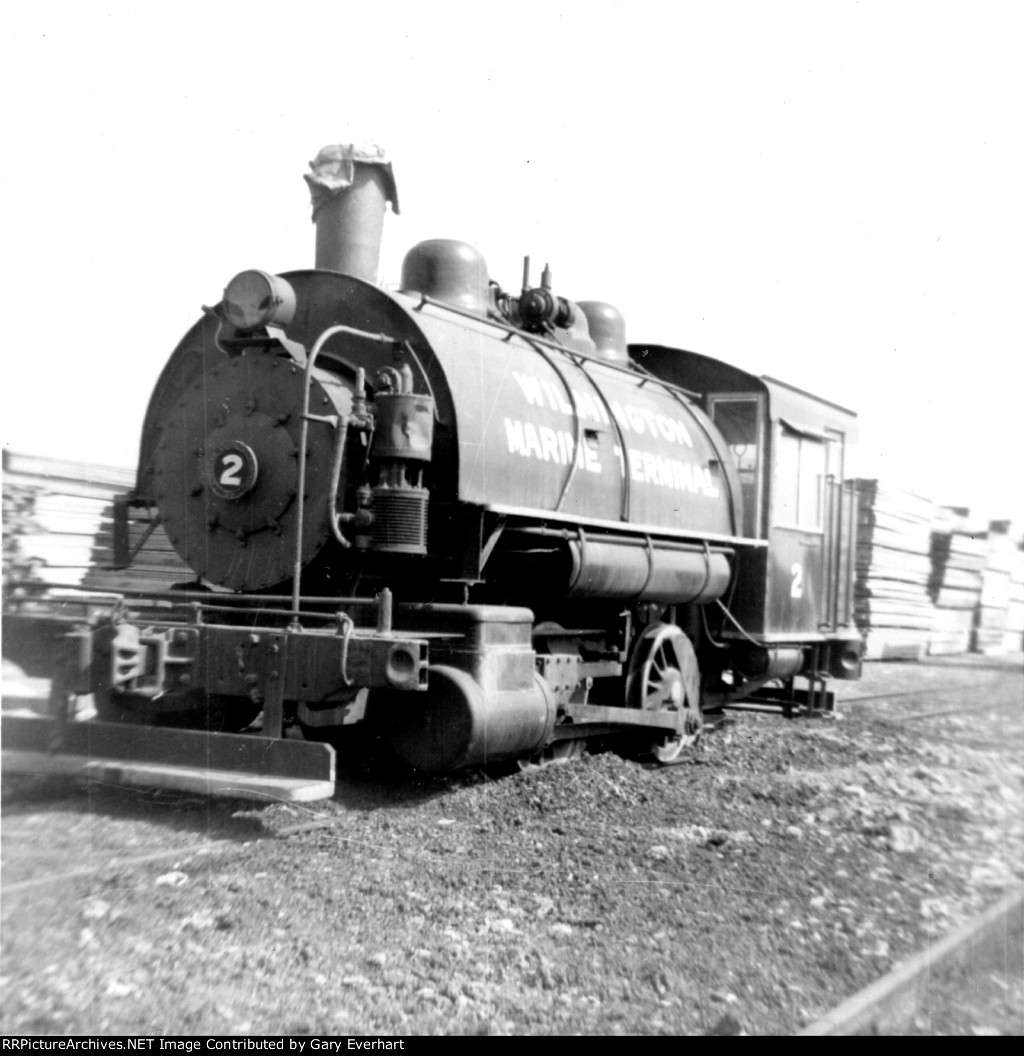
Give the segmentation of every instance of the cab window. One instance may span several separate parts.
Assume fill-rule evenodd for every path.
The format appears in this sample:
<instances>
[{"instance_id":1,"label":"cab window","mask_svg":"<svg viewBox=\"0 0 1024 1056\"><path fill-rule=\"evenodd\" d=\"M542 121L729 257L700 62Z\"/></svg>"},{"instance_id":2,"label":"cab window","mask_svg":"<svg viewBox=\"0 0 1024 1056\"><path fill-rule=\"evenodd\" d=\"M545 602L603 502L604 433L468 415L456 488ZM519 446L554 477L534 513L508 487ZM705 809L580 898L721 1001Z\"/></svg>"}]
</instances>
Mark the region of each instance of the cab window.
<instances>
[{"instance_id":1,"label":"cab window","mask_svg":"<svg viewBox=\"0 0 1024 1056\"><path fill-rule=\"evenodd\" d=\"M710 413L712 420L725 439L735 459L739 477L743 504L743 534L748 537L756 537L760 534L758 528L760 521L760 491L759 487L761 456L760 400L755 397L723 397L713 396L709 399Z\"/></svg>"},{"instance_id":2,"label":"cab window","mask_svg":"<svg viewBox=\"0 0 1024 1056\"><path fill-rule=\"evenodd\" d=\"M809 529L823 528L825 478L827 469L827 449L826 438L795 428L782 421L777 443L774 497L774 523Z\"/></svg>"}]
</instances>

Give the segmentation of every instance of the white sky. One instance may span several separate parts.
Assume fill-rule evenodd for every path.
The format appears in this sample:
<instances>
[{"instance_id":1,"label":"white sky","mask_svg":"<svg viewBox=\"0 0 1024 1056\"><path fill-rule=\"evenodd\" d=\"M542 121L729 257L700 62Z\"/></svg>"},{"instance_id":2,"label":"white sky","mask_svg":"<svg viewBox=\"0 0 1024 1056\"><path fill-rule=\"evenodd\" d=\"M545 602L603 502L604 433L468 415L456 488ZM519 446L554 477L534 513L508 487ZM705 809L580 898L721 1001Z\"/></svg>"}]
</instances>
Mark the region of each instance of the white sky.
<instances>
[{"instance_id":1,"label":"white sky","mask_svg":"<svg viewBox=\"0 0 1024 1056\"><path fill-rule=\"evenodd\" d=\"M556 291L576 299L607 299L625 312L630 339L680 345L789 381L860 412L860 472L988 516L1024 517L1024 377L1020 317L1024 272L1024 150L1022 136L1024 6L1018 2L644 2L289 2L65 3L37 0L8 10L2 78L7 112L3 182L6 290L2 440L15 451L131 466L148 393L177 340L236 272L252 266L277 271L312 265L314 235L302 173L322 144L372 137L393 157L403 214L387 218L381 279L396 280L405 249L424 237L455 237L475 243L505 288L518 287L523 254L552 267Z\"/></svg>"}]
</instances>

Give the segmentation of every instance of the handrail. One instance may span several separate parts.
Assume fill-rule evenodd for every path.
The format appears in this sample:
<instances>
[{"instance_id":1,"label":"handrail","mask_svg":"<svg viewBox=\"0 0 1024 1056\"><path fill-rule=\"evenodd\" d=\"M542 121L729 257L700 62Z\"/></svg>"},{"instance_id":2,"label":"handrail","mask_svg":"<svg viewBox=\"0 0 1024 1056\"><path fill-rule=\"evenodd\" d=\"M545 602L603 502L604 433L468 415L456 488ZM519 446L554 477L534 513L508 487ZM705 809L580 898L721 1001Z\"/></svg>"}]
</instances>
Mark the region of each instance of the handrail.
<instances>
[{"instance_id":1,"label":"handrail","mask_svg":"<svg viewBox=\"0 0 1024 1056\"><path fill-rule=\"evenodd\" d=\"M291 602L293 625L298 626L300 601L306 477L308 432L310 421L319 421L340 428L336 416L311 415L309 408L313 370L318 356L330 338L341 333L382 344L390 344L399 348L402 343L384 334L374 334L344 325L338 324L329 327L320 334L308 355L304 373L303 410L301 420L297 495L297 520Z\"/></svg>"},{"instance_id":2,"label":"handrail","mask_svg":"<svg viewBox=\"0 0 1024 1056\"><path fill-rule=\"evenodd\" d=\"M29 587L41 592L33 597L15 598L8 596L4 599L9 602L26 601L92 602L98 603L128 598L147 599L185 603L204 603L239 602L237 606L226 607L242 609L250 602L276 602L289 603L292 595L262 594L247 594L224 591L151 590L127 587L111 590L83 587L81 583L53 583L36 580L8 580L7 588ZM353 605L378 606L378 599L362 596L310 596L303 599L307 604L320 605ZM84 596L48 598L43 592L47 590L75 590Z\"/></svg>"},{"instance_id":3,"label":"handrail","mask_svg":"<svg viewBox=\"0 0 1024 1056\"><path fill-rule=\"evenodd\" d=\"M568 379L562 369L547 353L543 344L534 340L534 335L524 333L520 335L527 344L544 359L547 364L556 374L564 387L568 397L573 418L574 438L574 452L569 464L568 472L563 482L559 496L554 508L556 512L560 510L575 476L580 461L584 456L582 449L584 438L584 428L575 394Z\"/></svg>"},{"instance_id":4,"label":"handrail","mask_svg":"<svg viewBox=\"0 0 1024 1056\"><path fill-rule=\"evenodd\" d=\"M571 357L579 356L592 363L633 376L635 381L637 374L648 380L656 381L666 389L674 390L688 397L697 398L699 394L654 375L650 370L633 360L624 363L569 348L555 341L530 333L531 338L540 342L546 347ZM428 305L448 311L474 321L498 328L510 336L526 337L526 332L491 315L484 316L419 292L403 294L404 296L417 298L418 302L412 310L421 311Z\"/></svg>"},{"instance_id":5,"label":"handrail","mask_svg":"<svg viewBox=\"0 0 1024 1056\"><path fill-rule=\"evenodd\" d=\"M586 369L585 359L576 360L577 369L590 383L602 404L618 439L621 456L619 462L622 473L622 496L620 504L620 521L629 522L632 509L632 489L631 484L633 468L629 451L622 425L602 388Z\"/></svg>"},{"instance_id":6,"label":"handrail","mask_svg":"<svg viewBox=\"0 0 1024 1056\"><path fill-rule=\"evenodd\" d=\"M274 606L291 603L290 595L251 595L170 591L150 591L134 588L114 593L69 597L64 596L48 597L42 593L32 596L6 598L7 615L43 616L54 621L81 624L90 614L85 612L78 615L60 615L47 611L45 607L58 608L65 613L73 607L99 610L121 608L127 597L135 601L167 605L166 616L172 618L186 608L201 621L206 614L218 613L248 616L295 616L292 608ZM385 588L374 597L341 596L335 597L309 597L302 599L307 607L300 612L304 618L328 621L337 619L342 610L361 607L377 611L376 628L379 633L391 633L394 604L390 589ZM11 586L27 585L71 589L59 584L41 584L36 581L12 581ZM308 607L323 606L322 610Z\"/></svg>"}]
</instances>

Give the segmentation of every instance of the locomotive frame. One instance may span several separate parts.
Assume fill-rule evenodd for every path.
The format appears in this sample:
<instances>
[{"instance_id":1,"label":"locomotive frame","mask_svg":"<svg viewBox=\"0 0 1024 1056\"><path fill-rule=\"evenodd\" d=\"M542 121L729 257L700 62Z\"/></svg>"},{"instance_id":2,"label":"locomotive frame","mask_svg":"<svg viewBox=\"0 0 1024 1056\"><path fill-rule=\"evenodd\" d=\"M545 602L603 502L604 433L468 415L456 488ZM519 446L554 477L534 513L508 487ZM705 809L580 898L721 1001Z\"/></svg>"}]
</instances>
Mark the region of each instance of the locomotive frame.
<instances>
[{"instance_id":1,"label":"locomotive frame","mask_svg":"<svg viewBox=\"0 0 1024 1056\"><path fill-rule=\"evenodd\" d=\"M30 638L60 652L48 721L5 718L5 765L102 774L137 783L313 799L333 791L334 745L350 741L356 728L371 729L415 768L437 773L504 760L569 759L591 738L614 736L662 765L679 762L700 735L705 710L738 705L831 708L827 679L859 677L862 645L851 616L855 505L846 467L856 428L852 411L688 350L627 343L621 316L609 305L557 297L548 275L514 297L493 283L472 247L441 240L419 244L407 256L398 293L377 288L374 244L387 201L398 208L390 166L347 148L340 183L319 207L317 269L279 275L243 271L184 338L159 379L144 423L136 493L118 506L124 565L133 509L154 507L167 536L197 577L177 590L125 592L112 604L56 617L38 599L9 598L5 652ZM75 702L91 693L100 721L75 722Z\"/></svg>"}]
</instances>

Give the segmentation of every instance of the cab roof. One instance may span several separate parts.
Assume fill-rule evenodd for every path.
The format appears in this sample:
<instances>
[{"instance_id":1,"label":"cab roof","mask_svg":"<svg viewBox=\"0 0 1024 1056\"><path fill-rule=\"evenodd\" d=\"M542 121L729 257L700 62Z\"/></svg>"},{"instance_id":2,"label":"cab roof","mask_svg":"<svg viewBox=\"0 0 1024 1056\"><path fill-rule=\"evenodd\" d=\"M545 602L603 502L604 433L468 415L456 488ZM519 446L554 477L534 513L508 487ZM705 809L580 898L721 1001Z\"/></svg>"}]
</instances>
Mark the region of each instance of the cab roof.
<instances>
[{"instance_id":1,"label":"cab roof","mask_svg":"<svg viewBox=\"0 0 1024 1056\"><path fill-rule=\"evenodd\" d=\"M713 393L757 393L767 396L769 418L782 421L796 431L814 434L820 433L826 428L841 428L844 433L851 433L857 413L841 405L814 395L788 383L766 375L755 375L723 361L698 353L667 346L637 343L629 346L630 357L637 365L701 398Z\"/></svg>"}]
</instances>

